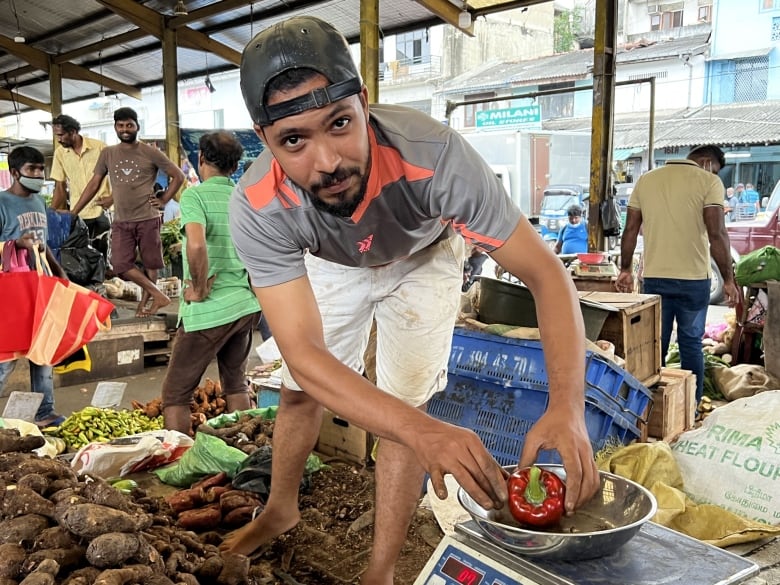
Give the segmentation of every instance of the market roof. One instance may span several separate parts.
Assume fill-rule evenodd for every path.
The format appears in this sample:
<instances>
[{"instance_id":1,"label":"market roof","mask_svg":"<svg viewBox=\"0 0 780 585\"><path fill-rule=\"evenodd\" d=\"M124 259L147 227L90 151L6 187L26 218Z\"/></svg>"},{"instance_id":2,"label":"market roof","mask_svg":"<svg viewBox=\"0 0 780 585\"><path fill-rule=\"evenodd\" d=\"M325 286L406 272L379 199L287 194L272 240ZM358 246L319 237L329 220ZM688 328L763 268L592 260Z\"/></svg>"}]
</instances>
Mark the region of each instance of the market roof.
<instances>
[{"instance_id":1,"label":"market roof","mask_svg":"<svg viewBox=\"0 0 780 585\"><path fill-rule=\"evenodd\" d=\"M706 105L698 108L677 110L660 110L655 113L654 140L655 148L682 146L707 143L721 145L780 144L780 100ZM649 113L643 112L614 114L613 148L626 149L648 146ZM591 118L559 118L544 122L543 127L550 130L591 131Z\"/></svg>"},{"instance_id":2,"label":"market roof","mask_svg":"<svg viewBox=\"0 0 780 585\"><path fill-rule=\"evenodd\" d=\"M550 83L586 79L590 77L594 61L593 48L580 50L520 61L489 62L481 67L458 76L443 84L443 94L462 93L465 89L472 93L482 90L506 87L515 87L539 83ZM641 40L618 48L617 64L677 58L681 55L697 55L706 53L709 46L709 33L655 42Z\"/></svg>"},{"instance_id":3,"label":"market roof","mask_svg":"<svg viewBox=\"0 0 780 585\"><path fill-rule=\"evenodd\" d=\"M0 117L31 108L45 109L51 102L49 79L52 65L61 65L63 103L95 97L102 91L140 96L140 89L161 84L163 67L161 38L166 30L176 30L178 45L178 79L185 79L236 68L243 48L256 33L276 22L300 14L317 16L333 23L353 43L360 38L361 0L185 0L43 0L9 0L0 20ZM382 35L389 35L446 22L455 23L462 4L443 0L393 0L380 6L378 24ZM472 20L481 15L539 3L544 0L467 0Z\"/></svg>"}]
</instances>

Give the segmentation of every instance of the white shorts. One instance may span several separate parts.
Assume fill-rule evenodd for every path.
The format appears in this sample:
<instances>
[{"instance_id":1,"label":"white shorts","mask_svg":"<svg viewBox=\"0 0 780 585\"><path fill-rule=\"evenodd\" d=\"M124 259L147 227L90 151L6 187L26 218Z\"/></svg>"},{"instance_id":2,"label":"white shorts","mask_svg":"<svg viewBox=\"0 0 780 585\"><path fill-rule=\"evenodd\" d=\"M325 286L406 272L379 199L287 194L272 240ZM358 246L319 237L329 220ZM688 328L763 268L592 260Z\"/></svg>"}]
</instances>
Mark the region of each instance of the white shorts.
<instances>
[{"instance_id":1,"label":"white shorts","mask_svg":"<svg viewBox=\"0 0 780 585\"><path fill-rule=\"evenodd\" d=\"M464 240L458 235L454 235L407 258L384 266L373 268L346 267L307 254L306 266L322 319L326 345L331 353L344 364L362 374L364 367L364 356L373 320L377 322L376 374L378 387L413 406L419 406L427 402L432 395L445 387L454 325L460 300L465 249ZM288 389L301 390L292 378L287 365L283 362L282 381Z\"/></svg>"}]
</instances>

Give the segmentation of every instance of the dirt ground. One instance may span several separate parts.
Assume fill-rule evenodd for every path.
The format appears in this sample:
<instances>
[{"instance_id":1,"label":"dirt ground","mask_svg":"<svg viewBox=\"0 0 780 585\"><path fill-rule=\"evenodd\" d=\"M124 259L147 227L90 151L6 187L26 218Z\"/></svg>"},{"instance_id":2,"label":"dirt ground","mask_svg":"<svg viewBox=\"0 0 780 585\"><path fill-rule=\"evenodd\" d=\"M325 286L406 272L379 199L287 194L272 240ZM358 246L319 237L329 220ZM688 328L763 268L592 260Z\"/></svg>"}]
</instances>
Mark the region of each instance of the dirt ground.
<instances>
[{"instance_id":1,"label":"dirt ground","mask_svg":"<svg viewBox=\"0 0 780 585\"><path fill-rule=\"evenodd\" d=\"M333 585L358 584L361 574L367 565L373 538L373 513L374 479L373 469L361 467L339 461L330 461L330 467L311 475L311 487L302 495L300 503L302 522L293 530L277 539L266 548L254 555L250 573L256 585ZM419 508L412 522L402 554L396 567L395 580L396 585L412 585L442 537L442 533L431 510Z\"/></svg>"}]
</instances>

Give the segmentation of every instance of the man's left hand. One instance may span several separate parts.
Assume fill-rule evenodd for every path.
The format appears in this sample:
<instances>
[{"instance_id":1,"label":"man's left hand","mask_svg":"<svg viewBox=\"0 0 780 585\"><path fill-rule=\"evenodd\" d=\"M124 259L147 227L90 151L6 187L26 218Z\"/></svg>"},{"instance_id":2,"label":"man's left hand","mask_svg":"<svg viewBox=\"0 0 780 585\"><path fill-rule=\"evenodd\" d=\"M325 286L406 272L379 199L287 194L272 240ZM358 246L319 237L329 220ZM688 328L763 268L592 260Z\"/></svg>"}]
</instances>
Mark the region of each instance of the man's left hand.
<instances>
[{"instance_id":1,"label":"man's left hand","mask_svg":"<svg viewBox=\"0 0 780 585\"><path fill-rule=\"evenodd\" d=\"M599 489L600 481L582 411L573 411L566 409L551 409L546 412L527 434L519 464L521 468L533 465L536 461L539 450L556 449L560 455L566 472L566 497L565 506L567 514L570 514L590 500Z\"/></svg>"},{"instance_id":2,"label":"man's left hand","mask_svg":"<svg viewBox=\"0 0 780 585\"><path fill-rule=\"evenodd\" d=\"M192 281L188 279L184 281L185 288L182 293L182 296L185 302L200 302L204 300L209 296L216 274L213 274L206 282L205 286L200 290L194 286Z\"/></svg>"},{"instance_id":3,"label":"man's left hand","mask_svg":"<svg viewBox=\"0 0 780 585\"><path fill-rule=\"evenodd\" d=\"M734 307L737 305L739 297L739 291L737 286L734 281L724 282L724 294L728 304L730 307Z\"/></svg>"}]
</instances>

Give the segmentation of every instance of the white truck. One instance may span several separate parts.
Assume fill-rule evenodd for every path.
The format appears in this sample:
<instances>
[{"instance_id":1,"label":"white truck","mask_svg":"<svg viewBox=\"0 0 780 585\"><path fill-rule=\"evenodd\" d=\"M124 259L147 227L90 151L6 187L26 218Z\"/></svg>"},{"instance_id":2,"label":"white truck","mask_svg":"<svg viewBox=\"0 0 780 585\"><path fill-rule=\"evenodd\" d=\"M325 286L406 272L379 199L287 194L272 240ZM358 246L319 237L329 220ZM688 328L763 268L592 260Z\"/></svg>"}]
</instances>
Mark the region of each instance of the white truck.
<instances>
[{"instance_id":1,"label":"white truck","mask_svg":"<svg viewBox=\"0 0 780 585\"><path fill-rule=\"evenodd\" d=\"M494 171L502 180L510 196L533 223L538 223L545 186L552 184L576 184L588 186L590 179L590 148L591 138L589 133L531 130L495 131L462 132L463 136L490 165Z\"/></svg>"}]
</instances>

